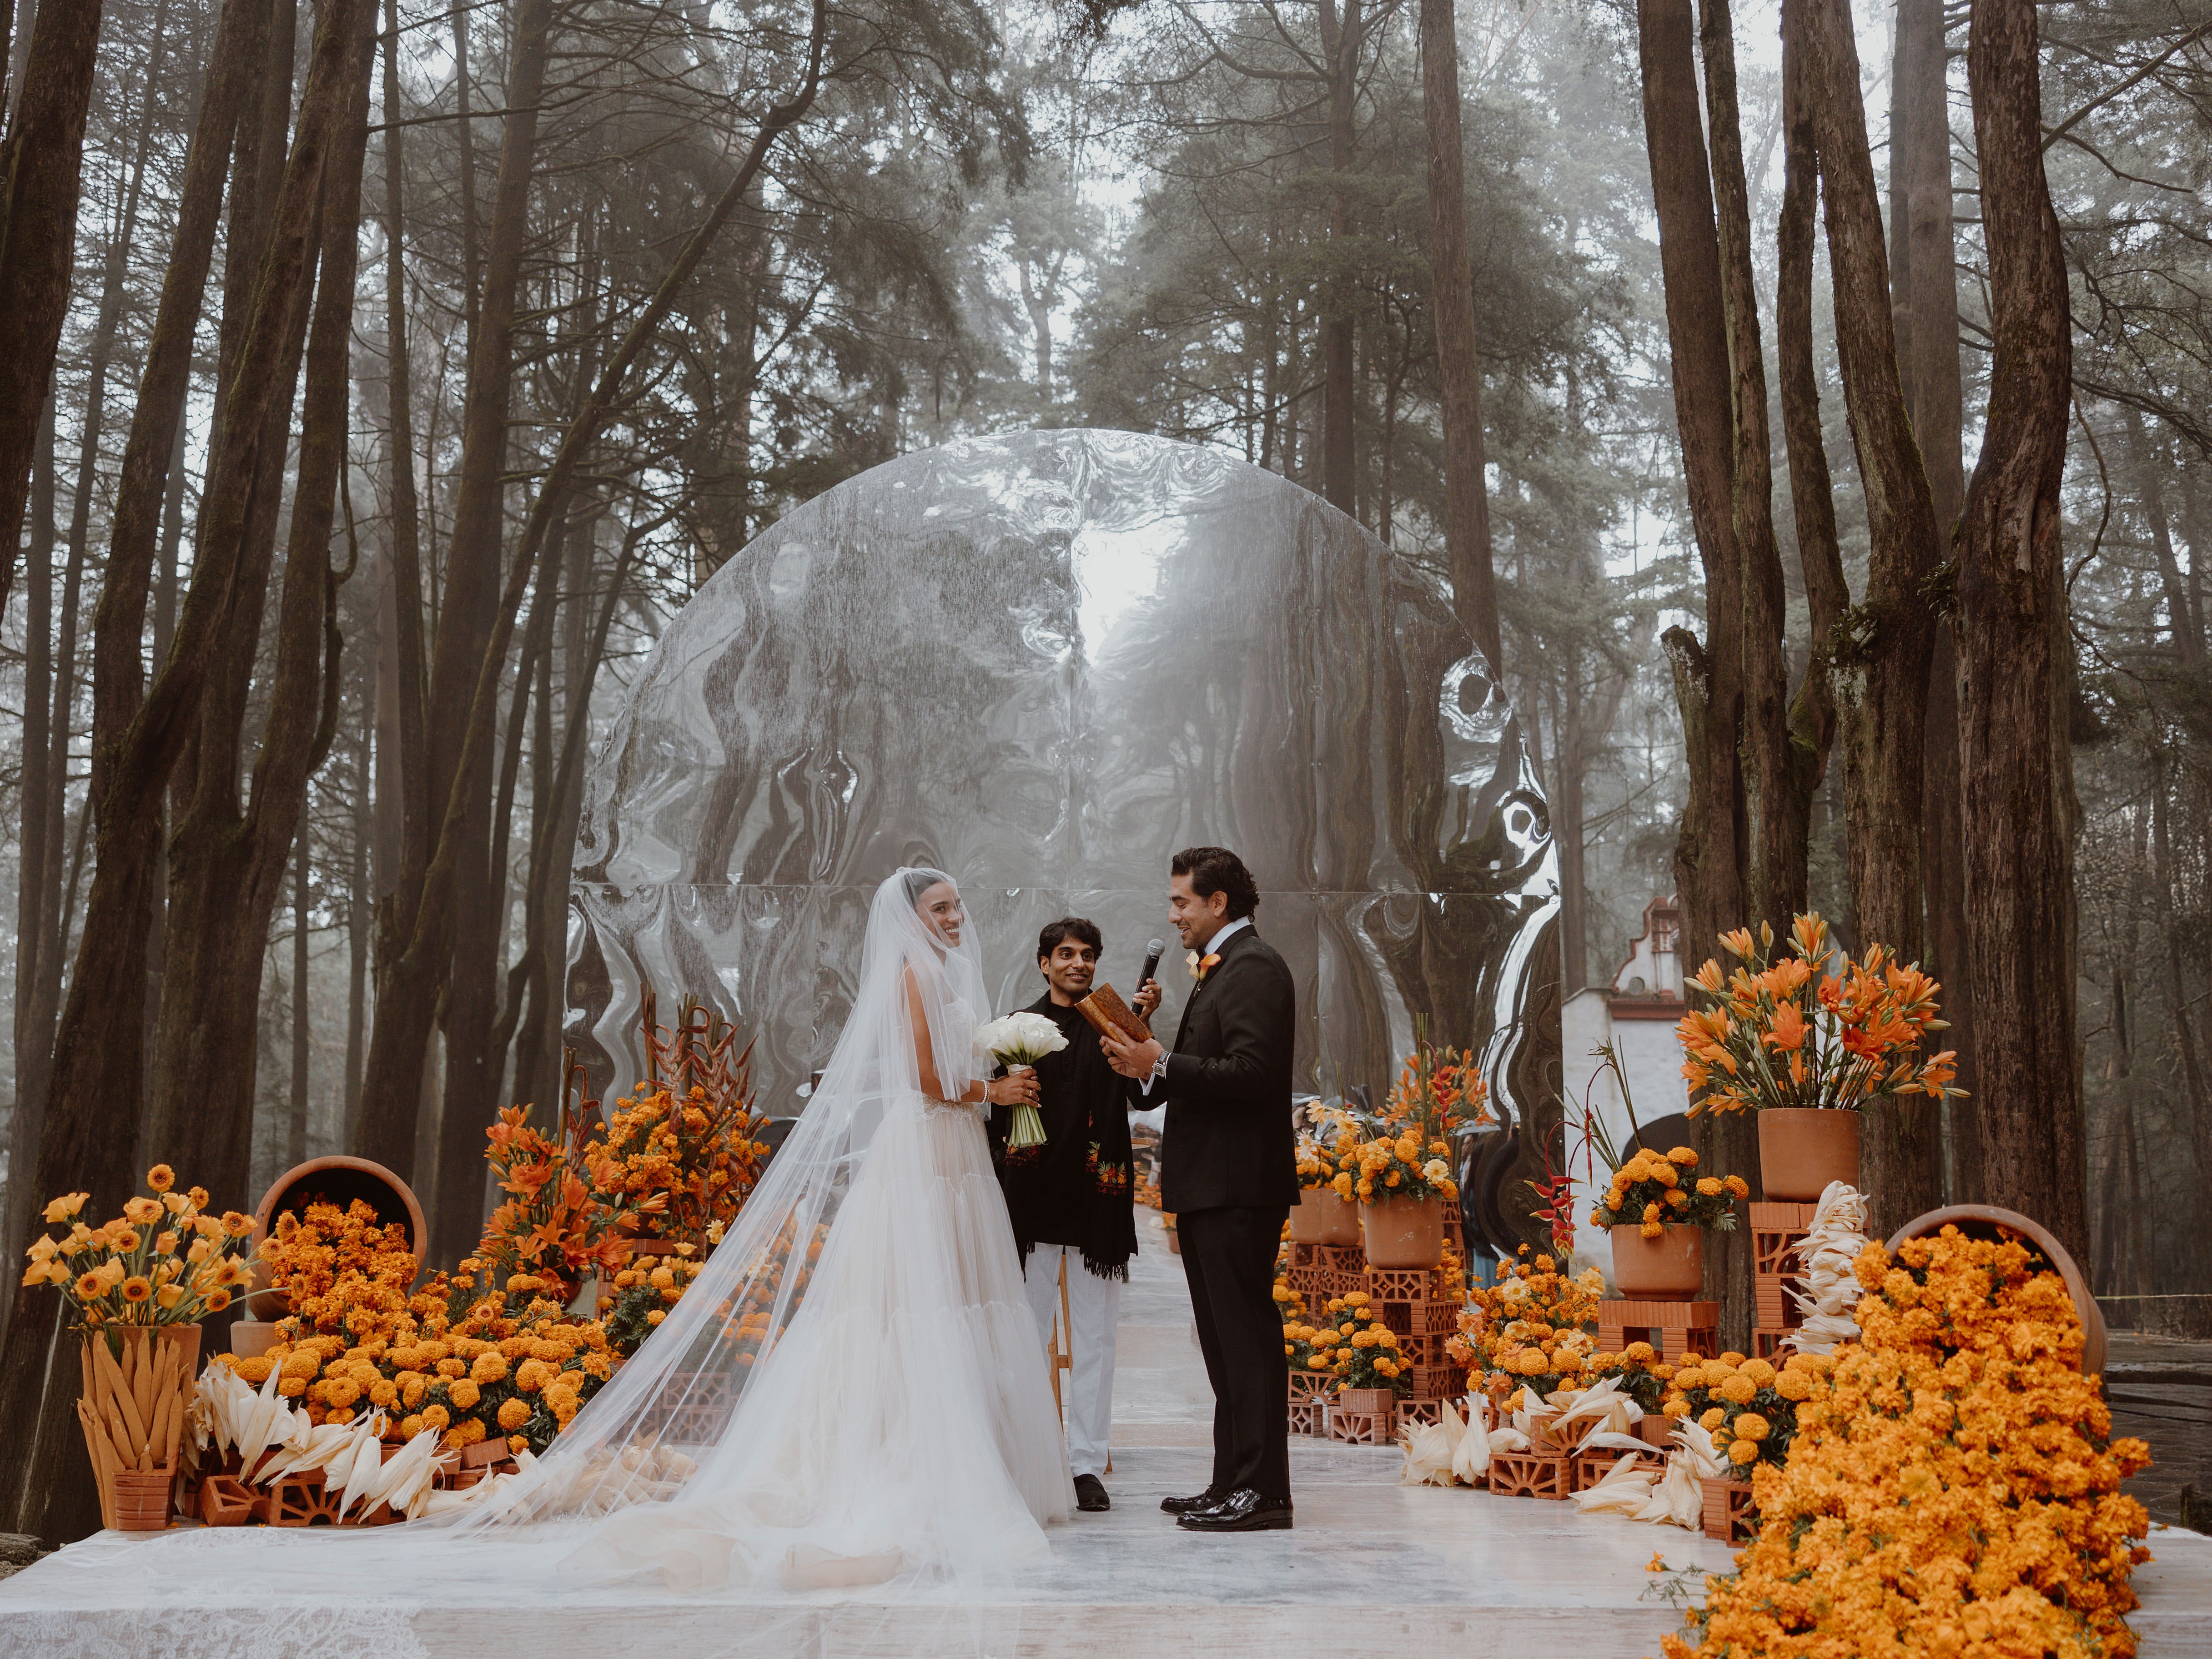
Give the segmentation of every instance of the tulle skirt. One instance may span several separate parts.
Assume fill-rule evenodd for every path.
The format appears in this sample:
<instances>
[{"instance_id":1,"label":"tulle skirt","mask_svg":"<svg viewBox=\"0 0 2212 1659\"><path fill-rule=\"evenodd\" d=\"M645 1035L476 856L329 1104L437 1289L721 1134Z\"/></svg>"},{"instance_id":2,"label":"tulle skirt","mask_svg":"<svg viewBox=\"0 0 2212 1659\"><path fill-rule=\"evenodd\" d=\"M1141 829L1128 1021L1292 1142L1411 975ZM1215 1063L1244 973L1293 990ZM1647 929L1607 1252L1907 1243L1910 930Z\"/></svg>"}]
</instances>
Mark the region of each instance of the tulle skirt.
<instances>
[{"instance_id":1,"label":"tulle skirt","mask_svg":"<svg viewBox=\"0 0 2212 1659\"><path fill-rule=\"evenodd\" d=\"M722 1443L708 1450L678 1502L641 1505L611 1516L562 1565L570 1582L604 1582L651 1574L683 1590L751 1584L802 1589L863 1583L907 1575L988 1577L1045 1555L1044 1524L1066 1517L1073 1489L1049 1378L981 1117L973 1109L930 1106L916 1096L891 1104L831 1230L802 1308L751 1376Z\"/></svg>"}]
</instances>

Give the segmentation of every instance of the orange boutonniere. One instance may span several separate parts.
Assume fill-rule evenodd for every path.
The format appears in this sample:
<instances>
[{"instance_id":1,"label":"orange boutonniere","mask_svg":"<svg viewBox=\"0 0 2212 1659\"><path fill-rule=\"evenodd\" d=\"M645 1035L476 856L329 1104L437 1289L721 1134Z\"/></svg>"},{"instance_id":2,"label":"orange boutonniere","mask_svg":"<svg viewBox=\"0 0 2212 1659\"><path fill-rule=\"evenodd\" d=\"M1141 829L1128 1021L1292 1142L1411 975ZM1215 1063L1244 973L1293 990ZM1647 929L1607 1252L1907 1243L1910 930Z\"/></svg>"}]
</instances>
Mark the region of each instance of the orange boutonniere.
<instances>
[{"instance_id":1,"label":"orange boutonniere","mask_svg":"<svg viewBox=\"0 0 2212 1659\"><path fill-rule=\"evenodd\" d=\"M1219 952L1211 952L1202 957L1197 964L1196 975L1199 983L1202 985L1220 960Z\"/></svg>"}]
</instances>

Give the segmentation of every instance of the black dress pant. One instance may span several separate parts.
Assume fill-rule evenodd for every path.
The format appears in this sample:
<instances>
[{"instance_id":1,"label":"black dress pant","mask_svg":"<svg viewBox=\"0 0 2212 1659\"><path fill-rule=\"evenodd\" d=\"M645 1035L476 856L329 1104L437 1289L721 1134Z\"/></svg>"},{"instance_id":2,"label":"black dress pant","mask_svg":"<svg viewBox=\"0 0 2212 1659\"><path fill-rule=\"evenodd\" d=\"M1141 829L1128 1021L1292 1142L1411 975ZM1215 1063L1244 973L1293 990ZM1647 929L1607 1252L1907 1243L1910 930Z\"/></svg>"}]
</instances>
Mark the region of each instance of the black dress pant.
<instances>
[{"instance_id":1,"label":"black dress pant","mask_svg":"<svg viewBox=\"0 0 2212 1659\"><path fill-rule=\"evenodd\" d=\"M1201 1351L1216 1401L1212 1486L1223 1492L1248 1486L1269 1498L1290 1498L1287 1448L1287 1371L1280 1315L1273 1297L1273 1272L1287 1206L1267 1207L1224 1207L1179 1213L1176 1223Z\"/></svg>"}]
</instances>

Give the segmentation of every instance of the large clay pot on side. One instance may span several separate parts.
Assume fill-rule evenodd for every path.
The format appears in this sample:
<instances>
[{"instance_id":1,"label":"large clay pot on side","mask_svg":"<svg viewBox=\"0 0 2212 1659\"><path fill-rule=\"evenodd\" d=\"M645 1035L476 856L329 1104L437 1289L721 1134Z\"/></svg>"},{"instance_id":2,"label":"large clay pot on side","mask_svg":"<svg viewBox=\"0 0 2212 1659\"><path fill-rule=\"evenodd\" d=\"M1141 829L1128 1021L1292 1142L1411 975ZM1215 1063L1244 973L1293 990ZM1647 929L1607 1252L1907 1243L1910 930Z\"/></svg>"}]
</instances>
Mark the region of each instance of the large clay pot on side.
<instances>
[{"instance_id":1,"label":"large clay pot on side","mask_svg":"<svg viewBox=\"0 0 2212 1659\"><path fill-rule=\"evenodd\" d=\"M1703 1287L1704 1228L1682 1223L1664 1225L1658 1238L1644 1238L1639 1225L1632 1223L1610 1226L1615 1287L1622 1298L1667 1301L1694 1301Z\"/></svg>"},{"instance_id":2,"label":"large clay pot on side","mask_svg":"<svg viewBox=\"0 0 2212 1659\"><path fill-rule=\"evenodd\" d=\"M1321 1243L1322 1208L1320 1200L1326 1188L1308 1188L1302 1189L1299 1202L1288 1217L1291 1240L1295 1243L1311 1245Z\"/></svg>"},{"instance_id":3,"label":"large clay pot on side","mask_svg":"<svg viewBox=\"0 0 2212 1659\"><path fill-rule=\"evenodd\" d=\"M1316 1235L1311 1242L1325 1246L1339 1248L1358 1247L1362 1243L1362 1224L1359 1205L1340 1195L1332 1187L1310 1190L1304 1196L1314 1200L1318 1217Z\"/></svg>"},{"instance_id":4,"label":"large clay pot on side","mask_svg":"<svg viewBox=\"0 0 2212 1659\"><path fill-rule=\"evenodd\" d=\"M1372 1268L1435 1268L1442 1261L1443 1241L1443 1200L1437 1195L1421 1199L1395 1197L1361 1206L1361 1222L1366 1264Z\"/></svg>"},{"instance_id":5,"label":"large clay pot on side","mask_svg":"<svg viewBox=\"0 0 2212 1659\"><path fill-rule=\"evenodd\" d=\"M414 1193L395 1173L374 1161L346 1155L327 1155L304 1162L284 1173L270 1186L256 1211L252 1241L257 1249L266 1237L276 1214L288 1209L296 1212L318 1195L343 1208L358 1197L376 1210L380 1224L401 1223L405 1230L409 1248L416 1257L418 1281L428 1241L426 1221ZM290 1312L287 1293L270 1288L264 1269L257 1265L246 1306L255 1320L275 1321Z\"/></svg>"},{"instance_id":6,"label":"large clay pot on side","mask_svg":"<svg viewBox=\"0 0 2212 1659\"><path fill-rule=\"evenodd\" d=\"M1756 1113L1762 1187L1766 1201L1816 1202L1832 1182L1840 1181L1855 1188L1859 1181L1861 1120L1856 1110L1844 1109L1767 1108Z\"/></svg>"},{"instance_id":7,"label":"large clay pot on side","mask_svg":"<svg viewBox=\"0 0 2212 1659\"><path fill-rule=\"evenodd\" d=\"M2107 1335L2104 1317L2086 1279L2070 1255L2045 1228L2024 1214L1982 1204L1945 1206L1922 1215L1899 1229L1886 1243L1893 1257L1901 1243L1915 1238L1934 1237L1947 1224L1956 1226L1962 1234L1977 1237L2016 1237L2045 1257L2065 1285L2084 1329L2081 1368L2085 1375L2101 1376L2106 1363Z\"/></svg>"}]
</instances>

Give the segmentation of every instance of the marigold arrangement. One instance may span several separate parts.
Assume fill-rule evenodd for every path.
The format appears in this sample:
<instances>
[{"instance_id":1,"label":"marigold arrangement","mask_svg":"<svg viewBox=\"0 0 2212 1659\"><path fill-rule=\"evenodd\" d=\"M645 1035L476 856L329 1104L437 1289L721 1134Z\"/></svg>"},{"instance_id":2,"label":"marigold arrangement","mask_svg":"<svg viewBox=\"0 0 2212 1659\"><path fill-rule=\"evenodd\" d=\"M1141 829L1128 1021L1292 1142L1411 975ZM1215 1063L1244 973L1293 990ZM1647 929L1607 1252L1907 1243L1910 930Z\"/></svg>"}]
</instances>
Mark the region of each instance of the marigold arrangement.
<instances>
[{"instance_id":1,"label":"marigold arrangement","mask_svg":"<svg viewBox=\"0 0 2212 1659\"><path fill-rule=\"evenodd\" d=\"M41 1213L47 1226L69 1226L60 1239L41 1231L28 1244L22 1285L49 1284L60 1289L71 1310L73 1329L113 1326L151 1327L191 1323L227 1310L251 1279L253 1218L232 1210L217 1216L207 1212L208 1194L197 1187L178 1193L173 1171L165 1164L150 1169L144 1181L149 1194L125 1200L122 1215L94 1228L81 1218L89 1194L75 1192L51 1200Z\"/></svg>"},{"instance_id":2,"label":"marigold arrangement","mask_svg":"<svg viewBox=\"0 0 2212 1659\"><path fill-rule=\"evenodd\" d=\"M1844 1346L1796 1409L1796 1435L1784 1464L1759 1466L1753 1481L1761 1528L1729 1577L1708 1578L1708 1605L1664 1645L1668 1659L1940 1654L1962 1659L2132 1655L2132 1566L2146 1559L2147 1514L2118 1485L2149 1462L2142 1441L2114 1437L2098 1381L2078 1371L2083 1335L2069 1293L2050 1265L2017 1240L1970 1237L1948 1226L1936 1238L1905 1243L1893 1260L1877 1244L1858 1258L1860 1343Z\"/></svg>"},{"instance_id":3,"label":"marigold arrangement","mask_svg":"<svg viewBox=\"0 0 2212 1659\"><path fill-rule=\"evenodd\" d=\"M1334 1371L1341 1389L1388 1389L1401 1394L1409 1391L1411 1364L1401 1354L1397 1336L1371 1314L1370 1297L1357 1291L1325 1303L1323 1322L1311 1334L1310 1369Z\"/></svg>"},{"instance_id":4,"label":"marigold arrangement","mask_svg":"<svg viewBox=\"0 0 2212 1659\"><path fill-rule=\"evenodd\" d=\"M594 1140L583 1154L595 1195L614 1215L635 1215L639 1238L702 1243L710 1227L726 1227L734 1218L760 1175L769 1148L752 1137L758 1125L745 1095L717 1100L696 1083L680 1099L666 1087L618 1100L604 1138Z\"/></svg>"},{"instance_id":5,"label":"marigold arrangement","mask_svg":"<svg viewBox=\"0 0 2212 1659\"><path fill-rule=\"evenodd\" d=\"M407 1243L404 1227L397 1223L380 1224L374 1207L357 1198L343 1209L325 1201L310 1201L301 1213L284 1210L275 1218L261 1255L270 1284L288 1294L291 1325L307 1334L346 1337L349 1346L388 1336L404 1313L420 1262Z\"/></svg>"},{"instance_id":6,"label":"marigold arrangement","mask_svg":"<svg viewBox=\"0 0 2212 1659\"><path fill-rule=\"evenodd\" d=\"M1748 1197L1748 1185L1739 1176L1697 1176L1698 1155L1689 1147L1675 1147L1663 1154L1650 1147L1639 1150L1613 1169L1608 1185L1590 1216L1595 1226L1638 1225L1643 1237L1658 1237L1667 1224L1687 1224L1729 1231L1736 1225L1734 1201Z\"/></svg>"},{"instance_id":7,"label":"marigold arrangement","mask_svg":"<svg viewBox=\"0 0 2212 1659\"><path fill-rule=\"evenodd\" d=\"M1365 1134L1339 1137L1334 1154L1337 1173L1329 1183L1346 1199L1372 1204L1398 1198L1458 1197L1449 1161L1455 1136L1487 1120L1486 1086L1470 1055L1449 1048L1436 1048L1423 1042L1407 1059L1382 1110L1364 1126Z\"/></svg>"},{"instance_id":8,"label":"marigold arrangement","mask_svg":"<svg viewBox=\"0 0 2212 1659\"><path fill-rule=\"evenodd\" d=\"M1721 935L1721 945L1743 964L1725 978L1717 959L1709 959L1691 982L1714 1001L1684 1016L1676 1030L1686 1058L1682 1071L1692 1097L1691 1113L1783 1108L1856 1108L1874 1100L1899 1096L1958 1097L1954 1051L1921 1057L1927 1036L1948 1028L1937 1016L1937 984L1915 966L1899 966L1886 946L1871 944L1857 963L1844 957L1839 974L1827 971L1835 951L1822 918L1811 913L1796 916L1790 933L1796 954L1772 959L1772 927L1762 923L1756 942L1748 928Z\"/></svg>"},{"instance_id":9,"label":"marigold arrangement","mask_svg":"<svg viewBox=\"0 0 2212 1659\"><path fill-rule=\"evenodd\" d=\"M648 1206L665 1208L665 1189L641 1193L599 1186L593 1156L601 1150L586 1139L589 1101L574 1109L564 1098L555 1133L548 1133L532 1124L530 1105L507 1106L487 1130L486 1160L504 1197L487 1222L477 1255L495 1265L501 1277L521 1273L541 1277L557 1288L559 1301L571 1300L591 1273L611 1273L628 1259Z\"/></svg>"},{"instance_id":10,"label":"marigold arrangement","mask_svg":"<svg viewBox=\"0 0 2212 1659\"><path fill-rule=\"evenodd\" d=\"M1595 1383L1612 1380L1648 1414L1659 1414L1677 1377L1677 1368L1663 1360L1650 1343L1639 1340L1629 1343L1618 1352L1601 1351L1591 1353L1579 1373L1586 1382Z\"/></svg>"},{"instance_id":11,"label":"marigold arrangement","mask_svg":"<svg viewBox=\"0 0 2212 1659\"><path fill-rule=\"evenodd\" d=\"M1587 1328L1594 1322L1603 1288L1602 1272L1592 1267L1576 1277L1561 1271L1553 1255L1531 1255L1524 1243L1521 1256L1494 1285L1474 1290L1458 1320L1459 1330L1445 1345L1448 1357L1470 1371L1474 1383L1509 1410L1517 1407L1524 1385L1547 1398L1561 1385L1580 1387L1591 1380L1597 1344Z\"/></svg>"},{"instance_id":12,"label":"marigold arrangement","mask_svg":"<svg viewBox=\"0 0 2212 1659\"><path fill-rule=\"evenodd\" d=\"M455 1275L437 1274L394 1312L380 1291L399 1269L392 1264L380 1279L340 1268L324 1297L320 1330L298 1314L277 1322L276 1346L256 1358L222 1355L216 1359L257 1389L279 1370L278 1394L300 1404L313 1425L343 1424L373 1410L386 1412L391 1437L409 1440L426 1428L440 1430L443 1444L455 1449L502 1437L512 1449L543 1450L682 1296L700 1268L679 1257L621 1271L600 1301L598 1319L578 1319L549 1297L552 1281L522 1273L493 1283L493 1268L477 1258L465 1259Z\"/></svg>"},{"instance_id":13,"label":"marigold arrangement","mask_svg":"<svg viewBox=\"0 0 2212 1659\"><path fill-rule=\"evenodd\" d=\"M1695 1419L1711 1436L1715 1448L1729 1463L1733 1479L1749 1480L1759 1465L1781 1466L1798 1431L1797 1407L1811 1396L1830 1363L1826 1356L1792 1354L1780 1369L1766 1360L1728 1352L1709 1361L1690 1354L1676 1370L1662 1409L1670 1416Z\"/></svg>"}]
</instances>

